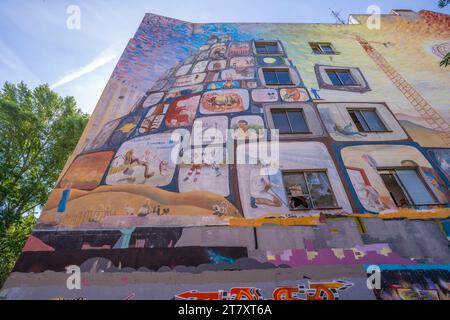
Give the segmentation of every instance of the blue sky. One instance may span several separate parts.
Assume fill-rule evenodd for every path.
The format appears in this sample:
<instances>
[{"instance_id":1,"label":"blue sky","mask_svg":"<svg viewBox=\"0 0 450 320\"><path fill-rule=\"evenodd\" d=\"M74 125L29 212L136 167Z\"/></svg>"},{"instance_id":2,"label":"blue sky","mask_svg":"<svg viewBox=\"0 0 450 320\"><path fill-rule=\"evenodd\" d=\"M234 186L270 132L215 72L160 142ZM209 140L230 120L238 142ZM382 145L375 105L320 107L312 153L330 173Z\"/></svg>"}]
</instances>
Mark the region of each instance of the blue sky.
<instances>
[{"instance_id":1,"label":"blue sky","mask_svg":"<svg viewBox=\"0 0 450 320\"><path fill-rule=\"evenodd\" d=\"M345 21L350 13L365 13L368 6L375 4L381 8L382 13L387 13L393 8L406 8L415 10L426 9L450 14L450 7L443 9L437 7L438 0L344 0L278 0L274 1L240 0L214 1L208 0L83 0L0 0L0 83L24 81L31 87L48 82L59 94L75 96L81 109L91 114L128 40L133 36L146 11L192 22L313 22L332 23L336 21L330 14L331 10L341 11L341 16ZM70 15L66 12L69 5L78 5L81 11L81 28L77 30L69 30L65 24Z\"/></svg>"}]
</instances>

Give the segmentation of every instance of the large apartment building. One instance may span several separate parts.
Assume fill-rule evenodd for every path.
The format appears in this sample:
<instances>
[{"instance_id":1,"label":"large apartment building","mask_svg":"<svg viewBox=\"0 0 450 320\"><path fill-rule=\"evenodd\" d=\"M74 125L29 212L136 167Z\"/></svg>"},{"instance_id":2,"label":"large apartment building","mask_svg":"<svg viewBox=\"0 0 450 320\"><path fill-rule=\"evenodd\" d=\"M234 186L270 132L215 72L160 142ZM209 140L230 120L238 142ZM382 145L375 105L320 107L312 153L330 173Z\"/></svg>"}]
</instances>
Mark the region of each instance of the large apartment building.
<instances>
[{"instance_id":1,"label":"large apartment building","mask_svg":"<svg viewBox=\"0 0 450 320\"><path fill-rule=\"evenodd\" d=\"M444 299L450 297L450 209L450 68L440 67L440 61L450 50L450 16L429 11L393 10L387 16L351 15L347 24L191 23L148 13L122 55L76 149L68 161L31 237L0 295L8 299L292 299ZM367 285L374 264L379 267L382 285L374 288ZM78 269L80 288L76 289Z\"/></svg>"}]
</instances>

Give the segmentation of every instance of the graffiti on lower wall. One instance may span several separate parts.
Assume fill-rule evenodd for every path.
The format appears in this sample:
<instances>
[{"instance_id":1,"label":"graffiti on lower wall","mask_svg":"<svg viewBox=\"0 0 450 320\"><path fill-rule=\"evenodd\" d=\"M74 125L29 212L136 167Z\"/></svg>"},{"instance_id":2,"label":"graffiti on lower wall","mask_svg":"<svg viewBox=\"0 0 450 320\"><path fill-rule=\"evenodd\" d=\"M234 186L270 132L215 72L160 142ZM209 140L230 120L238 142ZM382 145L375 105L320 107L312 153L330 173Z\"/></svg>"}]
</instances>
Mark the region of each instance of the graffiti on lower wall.
<instances>
[{"instance_id":1,"label":"graffiti on lower wall","mask_svg":"<svg viewBox=\"0 0 450 320\"><path fill-rule=\"evenodd\" d=\"M381 266L381 288L373 290L378 300L450 300L450 269L449 265L440 266L426 265L409 267L403 266Z\"/></svg>"},{"instance_id":2,"label":"graffiti on lower wall","mask_svg":"<svg viewBox=\"0 0 450 320\"><path fill-rule=\"evenodd\" d=\"M271 300L339 300L339 292L344 291L352 287L354 284L341 280L337 280L330 282L309 282L305 285L299 285L295 287L279 287L274 290L272 294ZM242 288L234 287L227 290L222 290L210 292L200 292L196 290L193 290L180 293L174 297L185 300L265 300L260 289L252 287L244 287Z\"/></svg>"}]
</instances>

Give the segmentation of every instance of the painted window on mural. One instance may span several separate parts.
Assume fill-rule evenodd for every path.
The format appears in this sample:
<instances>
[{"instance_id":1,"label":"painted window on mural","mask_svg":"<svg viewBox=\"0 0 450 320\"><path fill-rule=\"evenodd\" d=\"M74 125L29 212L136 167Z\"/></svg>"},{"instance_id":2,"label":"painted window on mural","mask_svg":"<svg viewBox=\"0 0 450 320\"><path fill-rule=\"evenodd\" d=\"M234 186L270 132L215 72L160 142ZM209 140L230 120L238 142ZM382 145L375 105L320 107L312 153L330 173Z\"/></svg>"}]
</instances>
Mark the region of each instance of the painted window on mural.
<instances>
[{"instance_id":1,"label":"painted window on mural","mask_svg":"<svg viewBox=\"0 0 450 320\"><path fill-rule=\"evenodd\" d=\"M310 43L310 47L311 47L314 54L335 54L338 52L336 52L331 44L332 43L318 43L314 42L316 43Z\"/></svg>"},{"instance_id":2,"label":"painted window on mural","mask_svg":"<svg viewBox=\"0 0 450 320\"><path fill-rule=\"evenodd\" d=\"M318 209L335 208L337 207L337 203L327 175L325 171L286 171L282 173L284 186L286 191L290 210Z\"/></svg>"},{"instance_id":3,"label":"painted window on mural","mask_svg":"<svg viewBox=\"0 0 450 320\"><path fill-rule=\"evenodd\" d=\"M409 207L417 205L428 205L437 203L436 199L425 183L419 172L414 168L405 169L401 168L399 169L396 168L392 169L384 169L379 171L380 175L384 182L384 183L397 207Z\"/></svg>"},{"instance_id":4,"label":"painted window on mural","mask_svg":"<svg viewBox=\"0 0 450 320\"><path fill-rule=\"evenodd\" d=\"M387 131L387 129L383 122L382 122L375 109L363 109L359 110L355 109L350 109L348 111L354 123L360 132L383 132Z\"/></svg>"},{"instance_id":5,"label":"painted window on mural","mask_svg":"<svg viewBox=\"0 0 450 320\"><path fill-rule=\"evenodd\" d=\"M350 70L341 69L339 70L326 70L327 74L330 79L330 80L334 86L354 86L358 85L358 84L353 77L350 71Z\"/></svg>"},{"instance_id":6,"label":"painted window on mural","mask_svg":"<svg viewBox=\"0 0 450 320\"><path fill-rule=\"evenodd\" d=\"M280 54L282 53L278 44L276 41L269 41L265 42L255 42L256 52L259 54Z\"/></svg>"},{"instance_id":7,"label":"painted window on mural","mask_svg":"<svg viewBox=\"0 0 450 320\"><path fill-rule=\"evenodd\" d=\"M274 129L278 129L280 134L293 134L310 133L307 123L305 119L304 114L302 109L272 109L271 112L272 118L274 125Z\"/></svg>"},{"instance_id":8,"label":"painted window on mural","mask_svg":"<svg viewBox=\"0 0 450 320\"><path fill-rule=\"evenodd\" d=\"M263 69L263 72L266 85L291 85L294 83L293 82L290 75L289 69L283 69Z\"/></svg>"}]
</instances>

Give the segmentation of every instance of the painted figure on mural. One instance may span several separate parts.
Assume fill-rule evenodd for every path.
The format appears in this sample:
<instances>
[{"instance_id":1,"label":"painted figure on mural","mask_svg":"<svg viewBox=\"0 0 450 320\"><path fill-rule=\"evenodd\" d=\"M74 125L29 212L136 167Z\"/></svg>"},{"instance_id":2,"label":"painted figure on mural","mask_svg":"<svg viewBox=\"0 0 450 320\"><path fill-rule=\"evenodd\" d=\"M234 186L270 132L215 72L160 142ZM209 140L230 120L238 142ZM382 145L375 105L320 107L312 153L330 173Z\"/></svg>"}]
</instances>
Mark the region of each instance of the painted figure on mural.
<instances>
[{"instance_id":1,"label":"painted figure on mural","mask_svg":"<svg viewBox=\"0 0 450 320\"><path fill-rule=\"evenodd\" d=\"M123 158L123 162L124 170L121 172L125 175L132 176L133 172L134 172L132 168L134 163L135 164L145 167L144 175L145 179L149 179L154 176L155 172L150 172L151 169L149 167L148 162L150 155L151 152L148 150L146 151L142 160L141 160L134 156L134 150L130 149L131 150L128 150Z\"/></svg>"},{"instance_id":2,"label":"painted figure on mural","mask_svg":"<svg viewBox=\"0 0 450 320\"><path fill-rule=\"evenodd\" d=\"M316 100L320 100L321 98L319 94L320 89L319 91L319 89L311 88L311 92L314 96L314 97Z\"/></svg>"},{"instance_id":3,"label":"painted figure on mural","mask_svg":"<svg viewBox=\"0 0 450 320\"><path fill-rule=\"evenodd\" d=\"M251 195L250 200L250 204L252 208L258 208L260 205L276 207L281 207L283 203L279 196L278 196L274 190L274 188L281 188L281 186L271 183L269 175L262 175L261 173L263 166L260 162L257 164L252 166L249 179L250 185L250 191Z\"/></svg>"},{"instance_id":4,"label":"painted figure on mural","mask_svg":"<svg viewBox=\"0 0 450 320\"><path fill-rule=\"evenodd\" d=\"M58 208L57 212L59 213L63 213L66 211L67 201L69 200L72 184L70 181L68 181L62 193L61 198L58 204Z\"/></svg>"},{"instance_id":5,"label":"painted figure on mural","mask_svg":"<svg viewBox=\"0 0 450 320\"><path fill-rule=\"evenodd\" d=\"M233 132L232 137L235 139L241 140L250 139L255 139L259 136L258 135L254 129L250 129L248 121L242 119L237 122L237 129Z\"/></svg>"},{"instance_id":6,"label":"painted figure on mural","mask_svg":"<svg viewBox=\"0 0 450 320\"><path fill-rule=\"evenodd\" d=\"M343 127L341 125L337 124L334 125L334 130L339 133L346 136L357 135L365 137L367 136L367 134L356 131L352 131L353 127L352 123L349 123Z\"/></svg>"}]
</instances>

